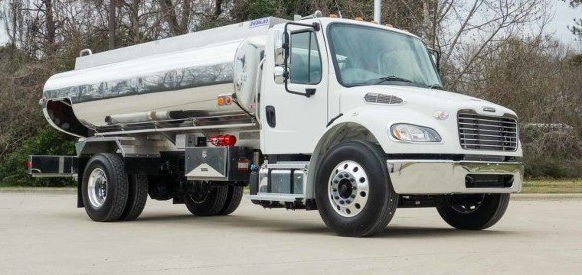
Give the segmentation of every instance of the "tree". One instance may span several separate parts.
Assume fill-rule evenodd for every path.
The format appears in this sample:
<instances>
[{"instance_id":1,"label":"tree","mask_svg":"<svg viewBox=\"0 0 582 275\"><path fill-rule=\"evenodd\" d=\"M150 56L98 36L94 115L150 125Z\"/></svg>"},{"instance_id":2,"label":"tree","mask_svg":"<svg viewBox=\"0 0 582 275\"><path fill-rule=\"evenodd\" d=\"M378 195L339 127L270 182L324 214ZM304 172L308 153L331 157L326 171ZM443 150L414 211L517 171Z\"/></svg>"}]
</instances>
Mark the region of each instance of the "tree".
<instances>
[{"instance_id":1,"label":"tree","mask_svg":"<svg viewBox=\"0 0 582 275\"><path fill-rule=\"evenodd\" d=\"M117 0L111 0L109 1L108 10L108 20L109 40L109 48L110 50L115 49L115 45L116 15Z\"/></svg>"},{"instance_id":2,"label":"tree","mask_svg":"<svg viewBox=\"0 0 582 275\"><path fill-rule=\"evenodd\" d=\"M425 29L420 33L429 41L434 38L434 47L442 51L442 62L444 66L444 77L447 87L458 90L466 90L464 83L466 76L474 72L475 66L490 55L495 54L496 45L500 42L521 32L524 26L533 22L543 22L548 19L543 16L548 8L547 0L534 0L530 1L512 0L503 1L487 0L474 0L469 2L452 0L430 0L425 6L425 18L427 14L430 19L426 20Z\"/></svg>"},{"instance_id":3,"label":"tree","mask_svg":"<svg viewBox=\"0 0 582 275\"><path fill-rule=\"evenodd\" d=\"M573 19L574 23L574 25L570 27L571 32L576 35L578 35L582 40L582 18L575 18L577 19ZM570 7L575 8L582 6L582 0L562 0L569 2L570 6Z\"/></svg>"}]
</instances>

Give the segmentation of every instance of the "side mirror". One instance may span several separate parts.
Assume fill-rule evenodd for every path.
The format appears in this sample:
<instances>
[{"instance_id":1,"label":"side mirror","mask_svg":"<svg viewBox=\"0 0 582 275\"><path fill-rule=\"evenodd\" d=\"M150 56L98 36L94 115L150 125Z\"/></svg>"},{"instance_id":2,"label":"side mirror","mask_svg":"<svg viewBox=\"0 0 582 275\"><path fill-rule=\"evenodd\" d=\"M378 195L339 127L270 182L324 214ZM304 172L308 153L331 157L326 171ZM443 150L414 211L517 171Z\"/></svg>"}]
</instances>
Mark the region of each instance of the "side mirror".
<instances>
[{"instance_id":1,"label":"side mirror","mask_svg":"<svg viewBox=\"0 0 582 275\"><path fill-rule=\"evenodd\" d=\"M289 74L285 74L285 70L288 70L286 62L288 62L287 58L287 54L289 51L289 37L285 35L285 32L281 32L277 35L277 39L275 42L275 58L274 79L275 83L280 84L285 84Z\"/></svg>"},{"instance_id":2,"label":"side mirror","mask_svg":"<svg viewBox=\"0 0 582 275\"><path fill-rule=\"evenodd\" d=\"M287 44L286 43L287 37L285 36L285 32L281 31L278 31L277 35L276 33L275 48L274 52L275 58L275 66L284 66L285 60L286 48L285 48Z\"/></svg>"},{"instance_id":3,"label":"side mirror","mask_svg":"<svg viewBox=\"0 0 582 275\"><path fill-rule=\"evenodd\" d=\"M286 79L285 70L284 66L276 66L274 69L274 80L276 84L284 84Z\"/></svg>"},{"instance_id":4,"label":"side mirror","mask_svg":"<svg viewBox=\"0 0 582 275\"><path fill-rule=\"evenodd\" d=\"M279 47L275 49L275 66L283 66L285 61L285 50L283 47Z\"/></svg>"},{"instance_id":5,"label":"side mirror","mask_svg":"<svg viewBox=\"0 0 582 275\"><path fill-rule=\"evenodd\" d=\"M431 48L427 48L435 65L436 65L437 70L440 72L440 63L441 55L440 51Z\"/></svg>"}]
</instances>

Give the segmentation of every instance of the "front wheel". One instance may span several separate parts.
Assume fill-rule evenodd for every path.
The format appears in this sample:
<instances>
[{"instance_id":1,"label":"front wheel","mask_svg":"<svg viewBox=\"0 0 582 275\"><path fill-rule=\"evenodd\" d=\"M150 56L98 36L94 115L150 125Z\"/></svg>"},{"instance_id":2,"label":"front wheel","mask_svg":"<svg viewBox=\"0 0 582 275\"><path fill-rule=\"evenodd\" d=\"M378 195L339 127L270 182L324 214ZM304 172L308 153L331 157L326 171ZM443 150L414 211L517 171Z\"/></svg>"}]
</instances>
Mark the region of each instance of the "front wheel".
<instances>
[{"instance_id":1,"label":"front wheel","mask_svg":"<svg viewBox=\"0 0 582 275\"><path fill-rule=\"evenodd\" d=\"M327 226L340 236L358 237L372 235L384 229L394 215L398 202L398 196L394 191L387 170L383 150L378 146L369 142L357 141L350 141L338 145L331 149L325 156L317 173L315 190L316 202L320 215Z\"/></svg>"},{"instance_id":2,"label":"front wheel","mask_svg":"<svg viewBox=\"0 0 582 275\"><path fill-rule=\"evenodd\" d=\"M474 195L456 195L459 197L453 197L452 201L449 205L436 208L438 212L445 222L455 228L465 230L480 230L488 228L492 226L498 222L504 214L508 206L510 194L476 194Z\"/></svg>"}]
</instances>

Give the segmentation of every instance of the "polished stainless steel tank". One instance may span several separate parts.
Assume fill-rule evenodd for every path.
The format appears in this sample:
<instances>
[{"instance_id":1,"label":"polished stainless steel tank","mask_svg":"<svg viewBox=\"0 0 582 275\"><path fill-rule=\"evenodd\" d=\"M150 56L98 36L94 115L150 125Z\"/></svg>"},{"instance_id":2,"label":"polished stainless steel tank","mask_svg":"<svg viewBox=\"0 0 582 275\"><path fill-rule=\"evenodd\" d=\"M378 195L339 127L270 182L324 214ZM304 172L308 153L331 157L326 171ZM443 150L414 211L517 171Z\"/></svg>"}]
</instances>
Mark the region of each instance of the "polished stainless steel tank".
<instances>
[{"instance_id":1,"label":"polished stainless steel tank","mask_svg":"<svg viewBox=\"0 0 582 275\"><path fill-rule=\"evenodd\" d=\"M227 114L254 114L256 96L258 69L264 54L267 32L275 24L286 21L276 18L264 18L256 20L214 29L203 31L78 58L76 63L75 70L54 75L46 83L43 91L45 114L51 125L62 128L55 116L55 111L46 109L50 101L61 101L71 106L74 115L79 122L91 130L121 124L152 120L167 120L187 116L213 116ZM217 98L223 95L232 95L235 101L233 105L218 106Z\"/></svg>"}]
</instances>

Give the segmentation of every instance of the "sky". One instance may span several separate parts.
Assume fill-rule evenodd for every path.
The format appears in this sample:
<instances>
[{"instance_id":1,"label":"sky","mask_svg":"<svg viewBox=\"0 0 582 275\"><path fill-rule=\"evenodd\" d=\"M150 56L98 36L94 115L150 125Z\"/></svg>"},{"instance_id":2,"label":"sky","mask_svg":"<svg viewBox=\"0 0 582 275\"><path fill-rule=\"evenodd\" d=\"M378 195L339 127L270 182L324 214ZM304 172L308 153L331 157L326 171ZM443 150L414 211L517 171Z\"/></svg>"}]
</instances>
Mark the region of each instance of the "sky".
<instances>
[{"instance_id":1,"label":"sky","mask_svg":"<svg viewBox=\"0 0 582 275\"><path fill-rule=\"evenodd\" d=\"M571 45L574 49L582 50L582 42L576 40L576 36L575 36L568 30L568 26L572 26L574 18L582 18L582 6L575 9L570 8L568 4L561 1L553 0L554 6L554 15L553 19L547 27L547 31L554 34L557 39L566 44ZM0 45L4 45L8 40L3 23L4 22L0 22Z\"/></svg>"},{"instance_id":2,"label":"sky","mask_svg":"<svg viewBox=\"0 0 582 275\"><path fill-rule=\"evenodd\" d=\"M582 6L575 9L570 8L568 4L561 1L554 1L554 13L553 20L549 24L548 31L554 33L556 38L565 44L569 44L578 49L582 50L581 42L576 41L576 36L571 33L567 27L573 25L573 18L582 18Z\"/></svg>"}]
</instances>

